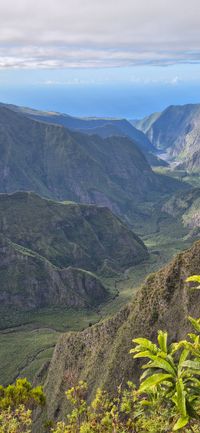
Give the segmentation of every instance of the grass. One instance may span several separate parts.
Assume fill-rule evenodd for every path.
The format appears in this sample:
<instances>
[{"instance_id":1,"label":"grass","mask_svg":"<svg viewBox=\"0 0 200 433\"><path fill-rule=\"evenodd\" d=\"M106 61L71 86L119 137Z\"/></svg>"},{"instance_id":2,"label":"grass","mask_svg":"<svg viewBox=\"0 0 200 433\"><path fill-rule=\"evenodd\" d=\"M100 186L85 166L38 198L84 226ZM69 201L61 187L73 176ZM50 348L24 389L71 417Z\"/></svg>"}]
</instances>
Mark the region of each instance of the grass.
<instances>
[{"instance_id":1,"label":"grass","mask_svg":"<svg viewBox=\"0 0 200 433\"><path fill-rule=\"evenodd\" d=\"M98 314L94 311L84 310L76 310L58 307L53 308L45 308L37 310L30 310L24 311L16 309L10 309L0 308L0 328L1 332L5 332L6 329L8 333L9 331L20 329L31 329L47 328L62 332L69 330L73 330L77 331L85 328L91 323L98 321Z\"/></svg>"},{"instance_id":2,"label":"grass","mask_svg":"<svg viewBox=\"0 0 200 433\"><path fill-rule=\"evenodd\" d=\"M98 321L101 317L96 312L84 310L80 311L68 310L56 308L57 309L42 309L36 312L31 311L22 312L18 310L7 311L2 309L0 311L0 318L5 317L5 323L1 320L0 343L0 383L7 384L13 381L19 374L28 377L29 380L32 380L37 371L41 368L44 363L50 360L57 340L63 331L77 330L81 330Z\"/></svg>"},{"instance_id":3,"label":"grass","mask_svg":"<svg viewBox=\"0 0 200 433\"><path fill-rule=\"evenodd\" d=\"M45 351L48 349L50 357L52 355L53 349L58 337L56 331L50 331L42 329L41 330L23 331L14 331L9 333L5 333L1 332L0 337L0 382L4 384L11 382L21 373L23 377L23 370L27 368L30 363L34 364L34 360L41 351ZM34 367L30 372L29 379L33 379L34 371ZM40 368L40 362L36 367Z\"/></svg>"}]
</instances>

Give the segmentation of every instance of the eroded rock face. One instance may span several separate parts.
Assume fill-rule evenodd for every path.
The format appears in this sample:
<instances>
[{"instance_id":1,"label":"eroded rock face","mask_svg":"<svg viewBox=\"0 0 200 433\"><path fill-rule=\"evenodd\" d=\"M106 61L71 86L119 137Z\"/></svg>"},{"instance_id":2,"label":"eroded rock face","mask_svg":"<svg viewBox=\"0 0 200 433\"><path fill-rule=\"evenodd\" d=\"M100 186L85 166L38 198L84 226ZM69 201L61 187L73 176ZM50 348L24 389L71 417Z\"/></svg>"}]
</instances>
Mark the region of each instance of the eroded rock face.
<instances>
[{"instance_id":1,"label":"eroded rock face","mask_svg":"<svg viewBox=\"0 0 200 433\"><path fill-rule=\"evenodd\" d=\"M186 277L193 274L200 274L200 242L198 241L191 249L178 255L174 260L158 272L149 276L132 304L122 309L115 317L82 332L66 334L61 337L55 349L48 373L45 388L47 395L47 418L63 417L67 410L67 406L64 391L70 384L69 377L74 377L74 381L81 379L86 380L89 385L89 398L93 397L97 387L104 386L114 391L119 383L126 383L127 379L137 380L138 372L138 363L131 358L129 351L132 345L132 339L138 336L146 336L155 340L159 329L168 330L171 341L184 337L190 328L187 319L188 314L198 318L200 311L200 291L191 291L185 281Z\"/></svg>"}]
</instances>

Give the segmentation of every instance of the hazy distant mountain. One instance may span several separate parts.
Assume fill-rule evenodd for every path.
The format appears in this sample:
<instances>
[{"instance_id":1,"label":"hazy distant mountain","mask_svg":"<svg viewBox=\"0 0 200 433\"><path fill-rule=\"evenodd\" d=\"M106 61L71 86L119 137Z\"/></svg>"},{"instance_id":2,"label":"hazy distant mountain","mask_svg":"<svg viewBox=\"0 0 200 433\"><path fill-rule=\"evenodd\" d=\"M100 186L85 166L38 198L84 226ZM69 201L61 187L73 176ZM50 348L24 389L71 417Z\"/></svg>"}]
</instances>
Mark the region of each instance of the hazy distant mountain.
<instances>
[{"instance_id":1,"label":"hazy distant mountain","mask_svg":"<svg viewBox=\"0 0 200 433\"><path fill-rule=\"evenodd\" d=\"M155 166L164 166L168 165L167 163L155 155L156 150L146 135L136 127L136 129L130 122L125 119L107 118L96 118L98 117L81 118L75 117L65 114L53 112L45 112L23 107L19 107L12 105L3 105L13 110L21 113L32 119L63 126L69 129L85 133L91 135L98 135L103 138L107 138L113 136L118 136L127 137L133 140L144 153L150 165Z\"/></svg>"},{"instance_id":2,"label":"hazy distant mountain","mask_svg":"<svg viewBox=\"0 0 200 433\"><path fill-rule=\"evenodd\" d=\"M145 117L145 118L137 120L129 120L130 123L139 130L145 133L145 135L155 121L160 117L161 113L157 112L155 112L150 115Z\"/></svg>"},{"instance_id":3,"label":"hazy distant mountain","mask_svg":"<svg viewBox=\"0 0 200 433\"><path fill-rule=\"evenodd\" d=\"M189 228L190 232L188 236L195 236L199 235L200 231L200 188L193 188L189 190L182 192L178 192L168 199L164 205L163 204L162 210L177 219L180 218L184 226Z\"/></svg>"},{"instance_id":4,"label":"hazy distant mountain","mask_svg":"<svg viewBox=\"0 0 200 433\"><path fill-rule=\"evenodd\" d=\"M142 241L115 216L106 208L87 205L80 205L73 203L60 203L44 199L32 193L19 192L12 194L0 194L0 299L1 305L14 305L22 308L29 307L42 307L50 305L65 305L73 307L80 307L100 304L108 295L108 291L97 277L89 271L99 271L105 266L116 271L120 271L131 265L139 263L148 256L147 250Z\"/></svg>"},{"instance_id":5,"label":"hazy distant mountain","mask_svg":"<svg viewBox=\"0 0 200 433\"><path fill-rule=\"evenodd\" d=\"M168 158L181 163L181 167L192 171L200 169L200 104L187 104L189 105L177 106L170 106L161 113L152 115L134 124L144 132L145 132L149 139L158 150L168 154Z\"/></svg>"},{"instance_id":6,"label":"hazy distant mountain","mask_svg":"<svg viewBox=\"0 0 200 433\"><path fill-rule=\"evenodd\" d=\"M1 154L0 167L0 192L12 192L18 190L31 190L48 197L60 200L72 200L80 202L105 205L117 213L124 215L133 211L137 202L158 194L179 187L178 183L153 173L145 158L133 141L125 137L111 137L103 139L97 135L93 136L68 130L64 127L30 119L21 113L14 111L4 106L0 106L0 150Z\"/></svg>"},{"instance_id":7,"label":"hazy distant mountain","mask_svg":"<svg viewBox=\"0 0 200 433\"><path fill-rule=\"evenodd\" d=\"M103 138L107 138L113 136L126 136L132 139L138 146L142 151L144 153L147 160L151 166L166 166L169 164L163 160L156 155L156 149L152 145L145 134L135 128L130 129L130 126L126 120L122 120L117 124L111 123L107 123L101 126L92 128L84 129L80 129L80 131L84 132L90 135L97 134Z\"/></svg>"},{"instance_id":8,"label":"hazy distant mountain","mask_svg":"<svg viewBox=\"0 0 200 433\"><path fill-rule=\"evenodd\" d=\"M83 118L75 117L65 114L53 112L43 112L23 107L11 106L8 105L8 107L32 118L35 119L50 123L52 123L63 126L69 129L86 133L92 135L96 134L101 136L102 138L106 138L115 135L126 136L134 140L139 146L143 150L148 152L152 152L155 150L152 144L144 133L138 130L125 119L107 118L87 117Z\"/></svg>"}]
</instances>

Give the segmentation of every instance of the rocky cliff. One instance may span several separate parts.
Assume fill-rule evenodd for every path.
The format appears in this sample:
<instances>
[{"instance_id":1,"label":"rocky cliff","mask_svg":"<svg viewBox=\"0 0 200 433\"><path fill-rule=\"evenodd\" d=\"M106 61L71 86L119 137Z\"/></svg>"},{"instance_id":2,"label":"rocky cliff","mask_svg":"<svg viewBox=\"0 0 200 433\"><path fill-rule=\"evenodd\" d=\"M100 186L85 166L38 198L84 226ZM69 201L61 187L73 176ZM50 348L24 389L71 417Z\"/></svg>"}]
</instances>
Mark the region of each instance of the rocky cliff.
<instances>
[{"instance_id":1,"label":"rocky cliff","mask_svg":"<svg viewBox=\"0 0 200 433\"><path fill-rule=\"evenodd\" d=\"M66 400L64 394L65 389L71 385L71 379L75 381L82 379L87 381L89 385L89 398L93 397L97 387L103 386L114 391L119 383L124 383L129 379L137 381L138 369L138 363L131 358L129 351L132 345L132 339L138 336L146 336L155 340L158 329L168 330L171 340L182 338L189 329L187 318L188 314L198 318L200 311L200 292L191 290L185 280L189 275L200 274L200 241L194 244L192 248L180 254L171 262L158 272L149 276L141 289L136 296L132 304L124 308L113 318L79 333L70 333L62 336L57 345L49 368L45 386L45 390L47 394L47 406L45 415L48 419L63 417L67 410Z\"/></svg>"}]
</instances>

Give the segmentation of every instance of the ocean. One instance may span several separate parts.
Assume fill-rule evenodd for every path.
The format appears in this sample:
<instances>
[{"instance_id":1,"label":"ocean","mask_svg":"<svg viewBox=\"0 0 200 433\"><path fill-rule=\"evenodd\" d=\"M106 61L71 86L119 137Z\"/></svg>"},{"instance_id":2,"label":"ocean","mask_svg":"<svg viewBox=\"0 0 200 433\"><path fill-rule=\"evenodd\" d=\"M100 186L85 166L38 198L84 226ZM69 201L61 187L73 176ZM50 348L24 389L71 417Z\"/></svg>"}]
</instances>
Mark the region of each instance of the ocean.
<instances>
[{"instance_id":1,"label":"ocean","mask_svg":"<svg viewBox=\"0 0 200 433\"><path fill-rule=\"evenodd\" d=\"M153 112L162 110L169 105L174 105L190 103L200 103L200 90L199 85L195 84L182 83L176 84L152 84L138 85L127 83L120 84L99 85L42 85L6 86L0 87L0 101L3 102L44 110L61 112L76 116L85 116L116 117L132 119L141 118Z\"/></svg>"}]
</instances>

